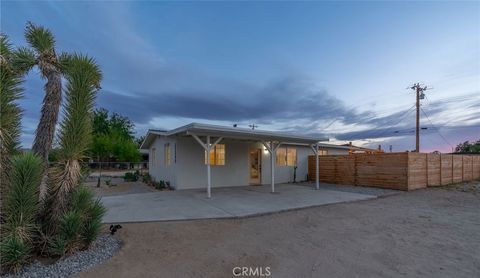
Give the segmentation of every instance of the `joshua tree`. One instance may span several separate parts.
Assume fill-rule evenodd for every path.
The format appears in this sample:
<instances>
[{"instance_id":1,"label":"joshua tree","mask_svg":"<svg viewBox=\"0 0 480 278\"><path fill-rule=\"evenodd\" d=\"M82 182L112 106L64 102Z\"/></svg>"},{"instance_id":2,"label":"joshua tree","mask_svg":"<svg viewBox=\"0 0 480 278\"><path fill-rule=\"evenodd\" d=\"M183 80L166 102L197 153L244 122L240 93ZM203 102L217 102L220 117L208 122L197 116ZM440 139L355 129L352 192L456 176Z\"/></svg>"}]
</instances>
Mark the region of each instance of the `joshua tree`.
<instances>
[{"instance_id":1,"label":"joshua tree","mask_svg":"<svg viewBox=\"0 0 480 278\"><path fill-rule=\"evenodd\" d=\"M40 120L36 130L36 133L32 149L45 163L48 162L48 154L51 148L55 132L55 128L58 119L59 109L61 102L62 72L60 62L55 50L55 40L53 34L46 28L27 22L25 33L25 37L31 48L22 47L16 51L13 63L16 69L21 73L25 74L36 65L39 68L41 76L47 81L44 87L45 93L42 107Z\"/></svg>"},{"instance_id":2,"label":"joshua tree","mask_svg":"<svg viewBox=\"0 0 480 278\"><path fill-rule=\"evenodd\" d=\"M15 103L22 95L22 89L20 86L23 81L21 77L12 68L12 48L6 36L0 33L0 121L0 210L3 214L4 197L6 196L6 191L11 165L11 157L18 152L19 146L21 111L20 107Z\"/></svg>"},{"instance_id":3,"label":"joshua tree","mask_svg":"<svg viewBox=\"0 0 480 278\"><path fill-rule=\"evenodd\" d=\"M59 145L58 164L54 167L50 168L47 181L47 197L44 212L49 228L49 232L55 229L57 221L67 210L72 192L80 185L82 176L81 166L80 163L89 147L92 139L92 116L96 94L99 88L99 84L101 79L101 72L94 60L86 56L75 54L64 58L64 74L67 82L65 94L66 98L65 104L63 109L64 117L59 129L58 138Z\"/></svg>"}]
</instances>

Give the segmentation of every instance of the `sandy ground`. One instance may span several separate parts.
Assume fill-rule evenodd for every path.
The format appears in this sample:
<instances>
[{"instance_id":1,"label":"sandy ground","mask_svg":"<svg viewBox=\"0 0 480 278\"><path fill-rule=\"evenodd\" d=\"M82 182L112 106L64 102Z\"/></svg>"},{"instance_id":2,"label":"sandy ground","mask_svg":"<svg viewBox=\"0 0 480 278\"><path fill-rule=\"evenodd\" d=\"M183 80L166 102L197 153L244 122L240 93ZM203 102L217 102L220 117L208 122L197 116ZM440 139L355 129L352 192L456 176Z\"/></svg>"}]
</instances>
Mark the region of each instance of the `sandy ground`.
<instances>
[{"instance_id":1,"label":"sandy ground","mask_svg":"<svg viewBox=\"0 0 480 278\"><path fill-rule=\"evenodd\" d=\"M125 242L118 255L102 264L76 277L233 277L232 269L237 266L258 267L270 267L271 277L470 277L480 277L480 193L464 192L457 189L429 189L387 196L373 200L331 205L243 219L186 221L182 222L162 222L125 224L116 236Z\"/></svg>"},{"instance_id":2,"label":"sandy ground","mask_svg":"<svg viewBox=\"0 0 480 278\"><path fill-rule=\"evenodd\" d=\"M109 186L102 182L99 188L96 181L89 181L85 184L90 187L94 192L97 197L109 196L141 193L156 192L157 190L152 187L147 185L144 183L139 181L135 182L126 182L121 178L111 179L111 184L114 184L114 186Z\"/></svg>"}]
</instances>

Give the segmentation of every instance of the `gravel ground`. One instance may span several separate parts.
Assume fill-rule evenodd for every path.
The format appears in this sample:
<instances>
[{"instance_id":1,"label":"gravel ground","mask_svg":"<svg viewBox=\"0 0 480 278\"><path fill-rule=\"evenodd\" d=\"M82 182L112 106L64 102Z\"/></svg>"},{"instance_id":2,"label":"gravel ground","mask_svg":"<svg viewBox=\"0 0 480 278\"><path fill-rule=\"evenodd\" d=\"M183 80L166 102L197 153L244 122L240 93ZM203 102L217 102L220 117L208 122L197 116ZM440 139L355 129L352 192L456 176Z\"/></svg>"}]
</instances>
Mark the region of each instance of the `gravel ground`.
<instances>
[{"instance_id":1,"label":"gravel ground","mask_svg":"<svg viewBox=\"0 0 480 278\"><path fill-rule=\"evenodd\" d=\"M123 242L122 248L115 257L102 264L76 275L81 278L110 277L234 277L232 272L235 267L270 267L271 277L397 277L468 278L480 276L480 194L465 192L454 187L450 190L432 188L391 195L373 200L336 204L244 219L203 220L191 221L138 223L125 224L118 234Z\"/></svg>"},{"instance_id":2,"label":"gravel ground","mask_svg":"<svg viewBox=\"0 0 480 278\"><path fill-rule=\"evenodd\" d=\"M27 278L53 278L68 277L76 273L86 270L111 258L119 249L121 245L121 240L118 239L107 234L103 234L98 237L93 247L87 250L78 252L73 255L49 265L43 265L37 261L26 267L25 267L16 275L7 274L2 276L2 278L12 278L16 277Z\"/></svg>"}]
</instances>

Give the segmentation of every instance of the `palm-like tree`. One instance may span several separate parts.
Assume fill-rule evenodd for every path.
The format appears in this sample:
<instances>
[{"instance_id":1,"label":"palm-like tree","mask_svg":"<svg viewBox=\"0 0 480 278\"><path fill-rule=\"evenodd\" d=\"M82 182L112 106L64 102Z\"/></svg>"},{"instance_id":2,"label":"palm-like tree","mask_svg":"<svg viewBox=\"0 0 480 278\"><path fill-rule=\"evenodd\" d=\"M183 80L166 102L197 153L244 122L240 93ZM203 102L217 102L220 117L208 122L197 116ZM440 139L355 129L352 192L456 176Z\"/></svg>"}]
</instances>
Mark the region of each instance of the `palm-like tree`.
<instances>
[{"instance_id":1,"label":"palm-like tree","mask_svg":"<svg viewBox=\"0 0 480 278\"><path fill-rule=\"evenodd\" d=\"M67 210L72 192L81 183L82 171L80 163L85 157L86 152L90 145L92 137L92 115L96 96L102 76L99 67L93 59L83 55L75 54L70 56L66 56L62 57L64 73L67 82L65 91L66 101L63 109L64 117L58 134L59 150L59 164L49 170L47 185L47 197L43 213L48 223L49 232L54 231L58 220Z\"/></svg>"},{"instance_id":2,"label":"palm-like tree","mask_svg":"<svg viewBox=\"0 0 480 278\"><path fill-rule=\"evenodd\" d=\"M4 212L3 206L11 166L11 157L18 152L19 145L21 113L21 109L15 102L22 97L23 89L20 87L23 80L12 68L12 55L13 51L6 35L0 34L0 212Z\"/></svg>"},{"instance_id":3,"label":"palm-like tree","mask_svg":"<svg viewBox=\"0 0 480 278\"><path fill-rule=\"evenodd\" d=\"M62 75L61 64L55 50L55 40L53 34L46 28L27 22L25 33L25 37L31 48L22 47L17 50L13 62L14 66L19 73L25 74L36 65L39 69L42 77L47 81L44 87L45 93L42 107L40 120L36 130L36 133L32 149L45 163L48 162L48 154L52 146L62 96L61 92L62 82Z\"/></svg>"}]
</instances>

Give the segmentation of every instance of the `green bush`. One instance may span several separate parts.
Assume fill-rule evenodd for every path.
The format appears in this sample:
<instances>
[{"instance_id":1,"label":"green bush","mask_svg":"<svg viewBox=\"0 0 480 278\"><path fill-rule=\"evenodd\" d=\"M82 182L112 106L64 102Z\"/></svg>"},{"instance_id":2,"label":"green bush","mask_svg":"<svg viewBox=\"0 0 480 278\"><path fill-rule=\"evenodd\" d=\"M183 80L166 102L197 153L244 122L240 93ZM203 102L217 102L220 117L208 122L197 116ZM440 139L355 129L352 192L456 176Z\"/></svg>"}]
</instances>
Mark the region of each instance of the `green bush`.
<instances>
[{"instance_id":1,"label":"green bush","mask_svg":"<svg viewBox=\"0 0 480 278\"><path fill-rule=\"evenodd\" d=\"M106 211L105 207L101 204L100 200L95 199L94 195L88 187L84 186L79 186L72 194L71 206L69 211L64 214L60 221L60 228L58 234L54 236L54 238L50 247L50 252L54 255L62 256L66 253L70 253L77 249L82 249L89 246L96 238L101 231L102 225L101 221Z\"/></svg>"},{"instance_id":2,"label":"green bush","mask_svg":"<svg viewBox=\"0 0 480 278\"><path fill-rule=\"evenodd\" d=\"M125 173L124 178L125 181L129 182L133 182L138 181L139 177L139 172L137 171L133 172L129 172Z\"/></svg>"},{"instance_id":3,"label":"green bush","mask_svg":"<svg viewBox=\"0 0 480 278\"><path fill-rule=\"evenodd\" d=\"M11 161L11 171L9 175L9 191L7 192L5 208L5 222L3 226L2 236L3 240L0 244L0 259L2 266L11 271L17 272L21 266L27 262L32 248L33 239L36 228L35 219L38 210L39 188L42 177L42 163L40 159L32 153L27 152L13 157Z\"/></svg>"},{"instance_id":4,"label":"green bush","mask_svg":"<svg viewBox=\"0 0 480 278\"><path fill-rule=\"evenodd\" d=\"M150 174L148 173L144 173L142 176L142 181L147 184L150 185L151 185L152 180L153 180Z\"/></svg>"},{"instance_id":5,"label":"green bush","mask_svg":"<svg viewBox=\"0 0 480 278\"><path fill-rule=\"evenodd\" d=\"M49 253L52 255L62 257L65 255L67 248L67 243L65 239L59 237L55 237L50 244L49 249Z\"/></svg>"},{"instance_id":6,"label":"green bush","mask_svg":"<svg viewBox=\"0 0 480 278\"><path fill-rule=\"evenodd\" d=\"M89 208L87 211L87 218L84 223L82 234L82 239L85 245L88 246L93 242L101 230L102 224L101 225L102 218L106 211L105 207L101 204L99 200L96 200Z\"/></svg>"},{"instance_id":7,"label":"green bush","mask_svg":"<svg viewBox=\"0 0 480 278\"><path fill-rule=\"evenodd\" d=\"M30 245L19 238L15 236L8 236L5 240L0 243L0 255L1 253L0 259L1 265L10 271L18 272L23 264L27 263L31 249Z\"/></svg>"},{"instance_id":8,"label":"green bush","mask_svg":"<svg viewBox=\"0 0 480 278\"><path fill-rule=\"evenodd\" d=\"M78 211L72 210L67 212L62 216L60 220L59 227L58 239L64 240L66 243L66 251L71 252L79 247L79 239L82 229L82 214Z\"/></svg>"},{"instance_id":9,"label":"green bush","mask_svg":"<svg viewBox=\"0 0 480 278\"><path fill-rule=\"evenodd\" d=\"M5 230L5 235L11 235L25 242L31 242L35 227L35 218L38 210L39 188L42 177L42 163L40 159L32 153L26 152L12 158L12 166L9 178L10 186L6 198L5 210L6 222L4 226Z\"/></svg>"}]
</instances>

